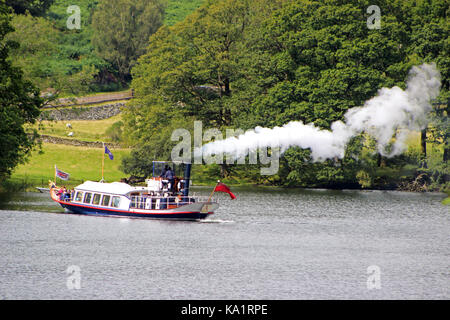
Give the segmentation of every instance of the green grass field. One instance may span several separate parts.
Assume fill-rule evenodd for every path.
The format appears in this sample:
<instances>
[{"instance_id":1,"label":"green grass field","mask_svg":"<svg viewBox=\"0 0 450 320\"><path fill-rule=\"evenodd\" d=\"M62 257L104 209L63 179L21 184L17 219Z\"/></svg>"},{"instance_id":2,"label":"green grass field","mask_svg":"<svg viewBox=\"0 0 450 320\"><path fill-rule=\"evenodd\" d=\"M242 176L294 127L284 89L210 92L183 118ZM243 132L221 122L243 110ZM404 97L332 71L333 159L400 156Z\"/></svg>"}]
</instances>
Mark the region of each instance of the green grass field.
<instances>
[{"instance_id":1,"label":"green grass field","mask_svg":"<svg viewBox=\"0 0 450 320\"><path fill-rule=\"evenodd\" d=\"M58 183L68 186L76 185L83 181L89 180L98 181L101 179L102 160L103 152L103 148L92 148L78 147L66 145L48 144L42 144L42 155L38 151L33 152L28 162L17 167L9 180L13 183L21 183L28 186L41 186L42 183L46 185L49 179L54 180L54 168L55 163L59 169L70 174L70 181L62 181L58 179ZM131 152L127 149L110 149L114 156L114 160L109 159L108 155L105 154L104 169L104 178L109 182L117 181L126 176L119 168L123 157Z\"/></svg>"},{"instance_id":2,"label":"green grass field","mask_svg":"<svg viewBox=\"0 0 450 320\"><path fill-rule=\"evenodd\" d=\"M39 128L38 127L38 123L31 127L38 129L38 133L48 135L64 138L81 140L86 141L97 141L110 142L110 138L105 135L106 131L110 126L116 122L121 121L121 114L109 118L102 120L81 120L59 121L41 121ZM66 127L67 122L71 124L72 128L70 129ZM71 132L75 134L71 137L67 136Z\"/></svg>"}]
</instances>

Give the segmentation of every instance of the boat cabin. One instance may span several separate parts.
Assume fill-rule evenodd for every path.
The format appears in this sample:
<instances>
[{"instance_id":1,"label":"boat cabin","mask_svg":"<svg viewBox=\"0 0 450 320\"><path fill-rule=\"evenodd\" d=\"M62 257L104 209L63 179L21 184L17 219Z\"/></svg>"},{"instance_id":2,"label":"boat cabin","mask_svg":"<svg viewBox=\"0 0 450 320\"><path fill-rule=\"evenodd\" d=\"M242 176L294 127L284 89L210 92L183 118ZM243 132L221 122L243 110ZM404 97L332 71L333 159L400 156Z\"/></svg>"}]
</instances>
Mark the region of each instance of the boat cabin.
<instances>
[{"instance_id":1,"label":"boat cabin","mask_svg":"<svg viewBox=\"0 0 450 320\"><path fill-rule=\"evenodd\" d=\"M88 181L76 187L71 202L103 208L110 208L122 210L137 209L154 210L175 208L184 205L194 203L195 199L189 196L190 175L191 165L189 164L161 161L154 161L153 165L152 178L146 180L146 186L131 186L125 183L117 182L109 183ZM173 171L167 174L169 170Z\"/></svg>"}]
</instances>

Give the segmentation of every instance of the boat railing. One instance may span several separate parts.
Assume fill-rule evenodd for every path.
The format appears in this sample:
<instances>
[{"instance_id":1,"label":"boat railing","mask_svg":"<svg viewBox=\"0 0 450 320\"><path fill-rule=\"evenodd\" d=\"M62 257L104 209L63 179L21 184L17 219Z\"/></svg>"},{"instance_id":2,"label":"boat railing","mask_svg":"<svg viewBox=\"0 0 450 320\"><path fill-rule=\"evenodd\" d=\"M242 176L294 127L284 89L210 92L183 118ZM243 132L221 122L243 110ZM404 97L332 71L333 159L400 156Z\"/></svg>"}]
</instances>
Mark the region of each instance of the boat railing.
<instances>
[{"instance_id":1,"label":"boat railing","mask_svg":"<svg viewBox=\"0 0 450 320\"><path fill-rule=\"evenodd\" d=\"M216 199L203 196L186 196L179 195L175 196L170 196L166 197L160 196L131 196L130 209L166 209L175 208L186 205L195 203L204 202L208 202L217 203Z\"/></svg>"}]
</instances>

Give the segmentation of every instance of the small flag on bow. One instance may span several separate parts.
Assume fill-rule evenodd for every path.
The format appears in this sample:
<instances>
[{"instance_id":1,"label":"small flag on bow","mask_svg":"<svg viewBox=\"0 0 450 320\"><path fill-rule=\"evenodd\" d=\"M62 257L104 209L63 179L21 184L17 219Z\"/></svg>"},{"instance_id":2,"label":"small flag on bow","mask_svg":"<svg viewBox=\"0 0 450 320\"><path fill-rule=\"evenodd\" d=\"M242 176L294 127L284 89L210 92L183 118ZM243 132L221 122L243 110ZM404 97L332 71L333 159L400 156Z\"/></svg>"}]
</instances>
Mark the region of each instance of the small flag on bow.
<instances>
[{"instance_id":1,"label":"small flag on bow","mask_svg":"<svg viewBox=\"0 0 450 320\"><path fill-rule=\"evenodd\" d=\"M56 165L55 166L55 176L61 179L62 180L69 180L70 175L69 174L62 171L58 169Z\"/></svg>"}]
</instances>

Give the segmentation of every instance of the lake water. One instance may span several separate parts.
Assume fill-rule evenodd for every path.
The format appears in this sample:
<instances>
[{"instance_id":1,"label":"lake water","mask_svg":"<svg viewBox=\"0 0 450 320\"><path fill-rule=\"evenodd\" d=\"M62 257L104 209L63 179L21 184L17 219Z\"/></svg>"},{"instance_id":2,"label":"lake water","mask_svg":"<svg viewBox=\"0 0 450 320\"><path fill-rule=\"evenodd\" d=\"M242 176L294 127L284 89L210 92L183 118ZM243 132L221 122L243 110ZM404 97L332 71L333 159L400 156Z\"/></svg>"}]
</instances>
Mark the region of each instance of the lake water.
<instances>
[{"instance_id":1,"label":"lake water","mask_svg":"<svg viewBox=\"0 0 450 320\"><path fill-rule=\"evenodd\" d=\"M181 222L84 216L67 214L45 194L35 193L4 194L0 196L0 299L450 299L450 229L449 208L439 203L446 195L381 191L286 190L261 188L231 188L238 198L232 202L226 194L217 194L222 207L212 216L203 222ZM193 191L208 196L211 188L197 188Z\"/></svg>"}]
</instances>

